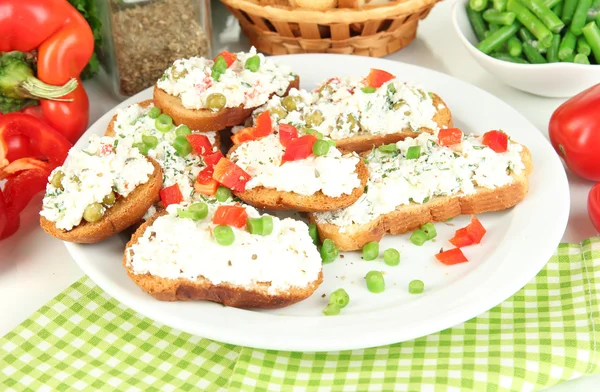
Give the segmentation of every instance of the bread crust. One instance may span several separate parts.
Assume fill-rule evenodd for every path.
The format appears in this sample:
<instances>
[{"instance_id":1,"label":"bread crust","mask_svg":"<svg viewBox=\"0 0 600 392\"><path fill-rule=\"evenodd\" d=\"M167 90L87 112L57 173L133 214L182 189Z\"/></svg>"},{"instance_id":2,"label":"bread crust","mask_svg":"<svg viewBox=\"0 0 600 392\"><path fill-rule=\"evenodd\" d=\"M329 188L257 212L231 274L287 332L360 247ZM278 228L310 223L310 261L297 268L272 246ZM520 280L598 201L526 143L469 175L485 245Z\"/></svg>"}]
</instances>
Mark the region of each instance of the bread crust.
<instances>
[{"instance_id":1,"label":"bread crust","mask_svg":"<svg viewBox=\"0 0 600 392\"><path fill-rule=\"evenodd\" d=\"M528 191L528 176L534 168L529 150L524 145L521 155L525 168L519 175L513 174L514 181L510 184L493 189L483 188L477 188L476 193L464 196L453 196L435 197L424 204L401 205L393 211L365 224L354 224L347 226L345 232L340 232L341 227L333 224L317 222L314 215L309 214L309 220L316 224L321 240L331 239L341 251L348 251L361 249L364 245L372 241L379 242L385 234L402 234L416 229L429 222L440 222L462 214L476 214L487 212L504 210L512 207L522 201Z\"/></svg>"},{"instance_id":2,"label":"bread crust","mask_svg":"<svg viewBox=\"0 0 600 392\"><path fill-rule=\"evenodd\" d=\"M403 140L408 137L415 137L424 132L431 133L435 132L432 129L424 127L419 132L415 132L408 128L396 133L381 135L371 135L367 134L363 135L355 136L348 138L335 140L337 147L350 151L362 152L381 145L393 143ZM445 102L437 94L433 94L433 104L437 111L433 118L440 128L453 126L452 115ZM442 109L437 109L440 104L444 106Z\"/></svg>"},{"instance_id":3,"label":"bread crust","mask_svg":"<svg viewBox=\"0 0 600 392\"><path fill-rule=\"evenodd\" d=\"M40 215L40 224L44 231L53 236L64 241L76 243L96 243L101 241L123 231L141 220L148 209L159 200L159 193L162 187L162 170L159 164L151 158L146 158L151 162L154 167L154 171L147 182L138 186L125 198L119 198L111 208L106 209L105 215L100 221L92 223L83 220L79 225L68 231L57 228L55 222L50 221Z\"/></svg>"},{"instance_id":4,"label":"bread crust","mask_svg":"<svg viewBox=\"0 0 600 392\"><path fill-rule=\"evenodd\" d=\"M243 124L252 114L258 107L246 108L242 106L231 108L226 108L216 112L206 109L188 109L183 106L180 98L169 94L155 85L154 90L154 104L171 117L176 125L184 124L193 129L202 132L220 131L226 128ZM297 76L289 85L283 96L287 95L291 88L299 88L299 77Z\"/></svg>"},{"instance_id":5,"label":"bread crust","mask_svg":"<svg viewBox=\"0 0 600 392\"><path fill-rule=\"evenodd\" d=\"M312 295L323 280L322 270L317 279L305 287L292 287L284 292L273 295L268 293L269 283L259 283L252 287L239 286L228 283L222 283L215 285L204 277L200 277L195 281L182 278L170 279L154 276L147 273L142 275L134 274L127 262L127 254L132 246L136 244L147 228L159 217L167 213L162 212L156 214L150 219L139 227L127 245L123 258L123 264L130 279L148 294L161 301L173 301L206 300L238 308L248 308L271 309L286 307L305 299Z\"/></svg>"}]
</instances>

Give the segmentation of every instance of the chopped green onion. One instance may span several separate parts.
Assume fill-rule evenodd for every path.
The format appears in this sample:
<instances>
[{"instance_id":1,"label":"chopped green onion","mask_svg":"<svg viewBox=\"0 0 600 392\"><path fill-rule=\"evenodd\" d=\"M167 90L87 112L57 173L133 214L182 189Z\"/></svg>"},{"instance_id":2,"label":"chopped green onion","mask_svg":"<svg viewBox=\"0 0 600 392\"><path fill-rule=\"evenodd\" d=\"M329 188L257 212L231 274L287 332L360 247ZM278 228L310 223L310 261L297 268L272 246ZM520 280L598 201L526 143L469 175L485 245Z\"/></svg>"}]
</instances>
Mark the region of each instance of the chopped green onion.
<instances>
[{"instance_id":1,"label":"chopped green onion","mask_svg":"<svg viewBox=\"0 0 600 392\"><path fill-rule=\"evenodd\" d=\"M142 155L148 155L149 149L147 145L143 143L139 142L141 143L134 143L132 146L132 147L137 148Z\"/></svg>"},{"instance_id":2,"label":"chopped green onion","mask_svg":"<svg viewBox=\"0 0 600 392\"><path fill-rule=\"evenodd\" d=\"M409 284L409 293L414 294L418 294L423 293L424 289L424 283L420 280L412 280Z\"/></svg>"},{"instance_id":3,"label":"chopped green onion","mask_svg":"<svg viewBox=\"0 0 600 392\"><path fill-rule=\"evenodd\" d=\"M327 316L337 315L340 313L340 309L338 306L330 304L328 304L324 310L321 312Z\"/></svg>"},{"instance_id":4,"label":"chopped green onion","mask_svg":"<svg viewBox=\"0 0 600 392\"><path fill-rule=\"evenodd\" d=\"M374 87L364 87L360 89L362 90L361 91L368 94L376 92L377 89Z\"/></svg>"},{"instance_id":5,"label":"chopped green onion","mask_svg":"<svg viewBox=\"0 0 600 392\"><path fill-rule=\"evenodd\" d=\"M433 223L432 222L428 222L421 227L421 230L427 235L427 239L430 240L436 237L437 236L437 232Z\"/></svg>"},{"instance_id":6,"label":"chopped green onion","mask_svg":"<svg viewBox=\"0 0 600 392\"><path fill-rule=\"evenodd\" d=\"M390 266L396 266L399 264L400 260L400 254L397 250L393 248L389 248L384 251L383 256L385 264L389 265Z\"/></svg>"},{"instance_id":7,"label":"chopped green onion","mask_svg":"<svg viewBox=\"0 0 600 392\"><path fill-rule=\"evenodd\" d=\"M192 147L187 138L182 136L177 136L173 142L173 146L177 152L179 156L184 157L191 153L192 151Z\"/></svg>"},{"instance_id":8,"label":"chopped green onion","mask_svg":"<svg viewBox=\"0 0 600 392\"><path fill-rule=\"evenodd\" d=\"M427 240L428 239L428 235L422 230L416 230L411 234L410 239L410 241L414 244L418 246L422 246Z\"/></svg>"},{"instance_id":9,"label":"chopped green onion","mask_svg":"<svg viewBox=\"0 0 600 392\"><path fill-rule=\"evenodd\" d=\"M273 217L269 215L263 215L261 218L263 222L263 226L262 233L263 236L269 235L272 233L273 229Z\"/></svg>"},{"instance_id":10,"label":"chopped green onion","mask_svg":"<svg viewBox=\"0 0 600 392\"><path fill-rule=\"evenodd\" d=\"M379 146L378 149L380 152L387 153L392 153L397 151L398 149L396 144L394 143L390 143L392 144L383 145Z\"/></svg>"},{"instance_id":11,"label":"chopped green onion","mask_svg":"<svg viewBox=\"0 0 600 392\"><path fill-rule=\"evenodd\" d=\"M217 81L220 77L227 69L228 68L226 60L222 56L218 55L215 61L212 68L211 76L213 80Z\"/></svg>"},{"instance_id":12,"label":"chopped green onion","mask_svg":"<svg viewBox=\"0 0 600 392\"><path fill-rule=\"evenodd\" d=\"M163 113L158 116L155 121L155 128L159 131L164 133L168 132L174 127L172 118L169 116Z\"/></svg>"},{"instance_id":13,"label":"chopped green onion","mask_svg":"<svg viewBox=\"0 0 600 392\"><path fill-rule=\"evenodd\" d=\"M305 128L304 131L305 134L309 135L313 135L317 137L318 140L323 139L323 135L322 133L311 128Z\"/></svg>"},{"instance_id":14,"label":"chopped green onion","mask_svg":"<svg viewBox=\"0 0 600 392\"><path fill-rule=\"evenodd\" d=\"M335 149L336 145L336 144L334 140L328 139L324 141L326 141L330 146L330 147L334 147Z\"/></svg>"},{"instance_id":15,"label":"chopped green onion","mask_svg":"<svg viewBox=\"0 0 600 392\"><path fill-rule=\"evenodd\" d=\"M339 251L331 239L325 239L321 247L320 252L321 257L324 264L330 263L334 261L338 257Z\"/></svg>"},{"instance_id":16,"label":"chopped green onion","mask_svg":"<svg viewBox=\"0 0 600 392\"><path fill-rule=\"evenodd\" d=\"M327 141L323 140L316 140L312 147L313 154L317 156L322 156L326 155L329 151L330 145Z\"/></svg>"},{"instance_id":17,"label":"chopped green onion","mask_svg":"<svg viewBox=\"0 0 600 392\"><path fill-rule=\"evenodd\" d=\"M312 239L314 244L317 246L320 244L318 232L317 225L313 223L310 223L309 226L309 235Z\"/></svg>"},{"instance_id":18,"label":"chopped green onion","mask_svg":"<svg viewBox=\"0 0 600 392\"><path fill-rule=\"evenodd\" d=\"M154 136L146 135L142 135L142 141L148 148L148 150L156 148L158 144L158 138Z\"/></svg>"},{"instance_id":19,"label":"chopped green onion","mask_svg":"<svg viewBox=\"0 0 600 392\"><path fill-rule=\"evenodd\" d=\"M252 72L257 72L260 66L260 58L258 55L254 55L246 60L245 64L245 68L251 71Z\"/></svg>"},{"instance_id":20,"label":"chopped green onion","mask_svg":"<svg viewBox=\"0 0 600 392\"><path fill-rule=\"evenodd\" d=\"M342 288L340 288L331 293L329 303L338 307L342 309L348 305L350 298L347 292Z\"/></svg>"},{"instance_id":21,"label":"chopped green onion","mask_svg":"<svg viewBox=\"0 0 600 392\"><path fill-rule=\"evenodd\" d=\"M219 186L216 192L215 196L218 202L224 202L226 201L230 198L232 194L230 189L223 186Z\"/></svg>"},{"instance_id":22,"label":"chopped green onion","mask_svg":"<svg viewBox=\"0 0 600 392\"><path fill-rule=\"evenodd\" d=\"M249 233L255 235L259 235L262 233L263 229L263 222L261 218L248 218L247 223L246 225Z\"/></svg>"},{"instance_id":23,"label":"chopped green onion","mask_svg":"<svg viewBox=\"0 0 600 392\"><path fill-rule=\"evenodd\" d=\"M152 108L148 110L147 114L151 119L155 119L161 114L161 110L157 107L152 107Z\"/></svg>"},{"instance_id":24,"label":"chopped green onion","mask_svg":"<svg viewBox=\"0 0 600 392\"><path fill-rule=\"evenodd\" d=\"M192 133L189 127L185 125L180 125L176 130L176 136L186 136Z\"/></svg>"},{"instance_id":25,"label":"chopped green onion","mask_svg":"<svg viewBox=\"0 0 600 392\"><path fill-rule=\"evenodd\" d=\"M365 278L368 290L373 293L382 293L385 289L385 283L383 275L380 271L371 271L366 274Z\"/></svg>"},{"instance_id":26,"label":"chopped green onion","mask_svg":"<svg viewBox=\"0 0 600 392\"><path fill-rule=\"evenodd\" d=\"M397 90L396 89L394 85L390 83L390 84L387 85L387 90L392 93L396 93Z\"/></svg>"},{"instance_id":27,"label":"chopped green onion","mask_svg":"<svg viewBox=\"0 0 600 392\"><path fill-rule=\"evenodd\" d=\"M213 234L216 241L219 245L225 246L229 246L234 242L235 238L232 228L230 226L222 225L217 225L213 230Z\"/></svg>"},{"instance_id":28,"label":"chopped green onion","mask_svg":"<svg viewBox=\"0 0 600 392\"><path fill-rule=\"evenodd\" d=\"M206 203L202 202L192 203L188 208L188 211L194 212L194 213L198 214L199 219L205 219L208 214L208 206Z\"/></svg>"},{"instance_id":29,"label":"chopped green onion","mask_svg":"<svg viewBox=\"0 0 600 392\"><path fill-rule=\"evenodd\" d=\"M362 251L362 256L363 260L369 261L374 260L378 257L379 253L379 246L378 242L372 241L363 246Z\"/></svg>"},{"instance_id":30,"label":"chopped green onion","mask_svg":"<svg viewBox=\"0 0 600 392\"><path fill-rule=\"evenodd\" d=\"M421 147L419 146L412 146L408 148L406 155L406 159L417 159L420 157Z\"/></svg>"}]
</instances>

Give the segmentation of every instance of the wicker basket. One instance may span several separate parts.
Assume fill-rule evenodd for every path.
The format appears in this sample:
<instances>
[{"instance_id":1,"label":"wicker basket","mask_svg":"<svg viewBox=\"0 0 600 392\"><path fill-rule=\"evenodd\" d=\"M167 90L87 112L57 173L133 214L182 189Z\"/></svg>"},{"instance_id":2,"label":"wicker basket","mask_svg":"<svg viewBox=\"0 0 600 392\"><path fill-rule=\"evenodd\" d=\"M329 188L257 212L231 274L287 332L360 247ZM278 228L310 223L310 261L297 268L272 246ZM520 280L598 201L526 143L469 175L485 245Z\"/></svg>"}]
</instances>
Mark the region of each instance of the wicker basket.
<instances>
[{"instance_id":1,"label":"wicker basket","mask_svg":"<svg viewBox=\"0 0 600 392\"><path fill-rule=\"evenodd\" d=\"M351 54L381 57L399 50L407 45L415 38L418 22L427 16L431 9L439 0L414 0L392 1L384 5L370 6L359 8L333 8L322 11L288 6L288 0L221 0L237 18L243 31L252 45L262 52L270 54L323 53Z\"/></svg>"}]
</instances>

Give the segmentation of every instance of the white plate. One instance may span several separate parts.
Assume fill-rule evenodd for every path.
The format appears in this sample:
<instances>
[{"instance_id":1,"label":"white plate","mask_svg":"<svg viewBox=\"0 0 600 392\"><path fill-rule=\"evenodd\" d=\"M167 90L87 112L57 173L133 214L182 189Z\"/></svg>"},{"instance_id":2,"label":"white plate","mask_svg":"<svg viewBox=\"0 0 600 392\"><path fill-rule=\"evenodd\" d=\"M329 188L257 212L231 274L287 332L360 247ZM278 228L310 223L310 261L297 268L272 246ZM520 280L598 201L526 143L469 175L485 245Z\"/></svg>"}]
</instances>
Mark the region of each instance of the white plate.
<instances>
[{"instance_id":1,"label":"white plate","mask_svg":"<svg viewBox=\"0 0 600 392\"><path fill-rule=\"evenodd\" d=\"M439 234L436 240L419 247L410 243L408 235L384 237L380 245L381 252L388 247L395 247L402 253L400 266L390 267L380 261L362 261L358 252L347 253L333 263L324 266L324 281L312 297L288 308L271 311L253 311L231 308L208 302L160 302L145 294L128 278L121 264L125 239L118 236L96 245L66 244L69 251L85 273L110 295L140 313L169 326L204 337L228 343L267 349L309 351L353 349L389 344L419 337L448 328L481 314L511 296L539 272L553 253L565 230L569 208L569 196L566 175L555 152L539 131L514 109L495 97L471 85L446 75L423 68L386 60L355 56L315 55L285 55L277 60L290 65L301 77L302 86L309 89L326 78L338 75L366 75L371 67L384 69L405 80L412 80L439 94L451 109L456 125L468 133L482 133L492 129L503 129L517 141L529 147L535 168L530 178L530 190L524 201L510 211L483 214L479 217L488 232L480 245L465 248L464 252L471 262L453 266L445 266L435 260L434 255L441 247L450 248L448 240L456 229L467 224L469 217L458 217L448 224L436 223ZM327 317L321 313L328 299L321 296L341 287L345 288L351 297L350 303L339 316ZM116 109L152 97L150 88L124 102L98 120L78 143L80 148L91 134L102 134ZM363 278L367 272L374 269L385 271L386 291L375 295L367 290ZM409 295L407 285L413 278L425 282L425 292L420 295Z\"/></svg>"}]
</instances>

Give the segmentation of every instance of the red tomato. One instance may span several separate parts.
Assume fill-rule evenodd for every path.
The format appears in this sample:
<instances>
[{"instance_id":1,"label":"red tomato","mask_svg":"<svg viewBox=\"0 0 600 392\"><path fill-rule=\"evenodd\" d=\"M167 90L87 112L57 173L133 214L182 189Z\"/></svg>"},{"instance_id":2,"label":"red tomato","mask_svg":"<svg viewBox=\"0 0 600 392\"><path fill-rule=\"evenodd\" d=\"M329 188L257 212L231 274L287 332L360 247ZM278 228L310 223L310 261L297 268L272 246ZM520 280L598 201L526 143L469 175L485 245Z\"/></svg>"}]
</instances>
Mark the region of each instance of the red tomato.
<instances>
[{"instance_id":1,"label":"red tomato","mask_svg":"<svg viewBox=\"0 0 600 392\"><path fill-rule=\"evenodd\" d=\"M16 134L10 136L6 138L7 150L6 158L10 163L18 159L27 157L31 157L35 153L32 149L30 139L24 135Z\"/></svg>"},{"instance_id":2,"label":"red tomato","mask_svg":"<svg viewBox=\"0 0 600 392\"><path fill-rule=\"evenodd\" d=\"M204 156L203 159L206 165L209 166L213 166L217 164L221 158L225 157L224 156L221 151L218 151L211 153Z\"/></svg>"},{"instance_id":3,"label":"red tomato","mask_svg":"<svg viewBox=\"0 0 600 392\"><path fill-rule=\"evenodd\" d=\"M229 52L225 50L215 57L214 61L216 61L216 58L220 56L226 61L228 69L236 60L238 56L234 53Z\"/></svg>"},{"instance_id":4,"label":"red tomato","mask_svg":"<svg viewBox=\"0 0 600 392\"><path fill-rule=\"evenodd\" d=\"M268 110L267 110L258 115L256 120L255 131L255 135L258 137L262 137L267 136L273 132L272 121Z\"/></svg>"},{"instance_id":5,"label":"red tomato","mask_svg":"<svg viewBox=\"0 0 600 392\"><path fill-rule=\"evenodd\" d=\"M299 160L307 158L312 152L312 148L317 139L315 135L304 135L289 142L282 158L282 162Z\"/></svg>"},{"instance_id":6,"label":"red tomato","mask_svg":"<svg viewBox=\"0 0 600 392\"><path fill-rule=\"evenodd\" d=\"M441 262L446 265L452 265L461 263L469 261L462 252L460 248L454 248L437 254L434 256Z\"/></svg>"},{"instance_id":7,"label":"red tomato","mask_svg":"<svg viewBox=\"0 0 600 392\"><path fill-rule=\"evenodd\" d=\"M251 176L230 160L226 158L222 158L214 168L213 179L214 179L224 186L234 191L241 192L245 190L245 185L251 178Z\"/></svg>"},{"instance_id":8,"label":"red tomato","mask_svg":"<svg viewBox=\"0 0 600 392\"><path fill-rule=\"evenodd\" d=\"M245 227L248 217L247 213L245 208L239 205L222 205L217 208L213 217L213 223L217 225L227 225L239 228Z\"/></svg>"},{"instance_id":9,"label":"red tomato","mask_svg":"<svg viewBox=\"0 0 600 392\"><path fill-rule=\"evenodd\" d=\"M214 166L208 166L201 171L200 171L197 177L197 182L201 184L207 184L211 182L213 180Z\"/></svg>"},{"instance_id":10,"label":"red tomato","mask_svg":"<svg viewBox=\"0 0 600 392\"><path fill-rule=\"evenodd\" d=\"M599 113L600 103L600 83L565 101L552 115L549 125L549 134L550 140L555 150L564 160L569 169L579 176L589 180L600 181L600 156L598 148L600 144L600 117Z\"/></svg>"},{"instance_id":11,"label":"red tomato","mask_svg":"<svg viewBox=\"0 0 600 392\"><path fill-rule=\"evenodd\" d=\"M441 129L438 134L438 141L439 145L444 146L448 146L458 144L462 142L462 138L463 134L461 130L457 128L447 128L445 129Z\"/></svg>"},{"instance_id":12,"label":"red tomato","mask_svg":"<svg viewBox=\"0 0 600 392\"><path fill-rule=\"evenodd\" d=\"M600 182L592 187L588 196L588 213L591 220L596 229L600 232Z\"/></svg>"},{"instance_id":13,"label":"red tomato","mask_svg":"<svg viewBox=\"0 0 600 392\"><path fill-rule=\"evenodd\" d=\"M159 194L162 204L164 208L172 204L177 204L184 200L178 184L174 184L161 190Z\"/></svg>"},{"instance_id":14,"label":"red tomato","mask_svg":"<svg viewBox=\"0 0 600 392\"><path fill-rule=\"evenodd\" d=\"M197 180L194 184L194 190L198 193L203 194L201 195L211 196L215 195L219 186L218 182L216 181L211 178L207 181L203 183L198 182Z\"/></svg>"},{"instance_id":15,"label":"red tomato","mask_svg":"<svg viewBox=\"0 0 600 392\"><path fill-rule=\"evenodd\" d=\"M475 244L479 244L486 233L486 230L476 216L472 216L470 224L465 227L469 236Z\"/></svg>"},{"instance_id":16,"label":"red tomato","mask_svg":"<svg viewBox=\"0 0 600 392\"><path fill-rule=\"evenodd\" d=\"M472 245L474 244L473 240L469 235L467 231L467 227L459 229L455 232L455 236L448 241L455 246L460 248L461 247Z\"/></svg>"},{"instance_id":17,"label":"red tomato","mask_svg":"<svg viewBox=\"0 0 600 392\"><path fill-rule=\"evenodd\" d=\"M377 88L390 80L394 79L395 76L385 71L377 69L371 69L370 73L365 79L365 84L368 86Z\"/></svg>"},{"instance_id":18,"label":"red tomato","mask_svg":"<svg viewBox=\"0 0 600 392\"><path fill-rule=\"evenodd\" d=\"M489 147L494 151L498 153L506 152L508 145L508 135L503 132L495 130L491 130L493 131L486 132L483 136L482 140L482 144Z\"/></svg>"},{"instance_id":19,"label":"red tomato","mask_svg":"<svg viewBox=\"0 0 600 392\"><path fill-rule=\"evenodd\" d=\"M279 138L280 142L284 147L288 146L290 142L298 137L298 133L297 128L292 125L288 124L283 124L283 123L279 125Z\"/></svg>"},{"instance_id":20,"label":"red tomato","mask_svg":"<svg viewBox=\"0 0 600 392\"><path fill-rule=\"evenodd\" d=\"M203 156L207 154L212 152L213 147L210 141L207 136L199 134L190 134L185 137L191 145L194 152L199 155Z\"/></svg>"}]
</instances>

